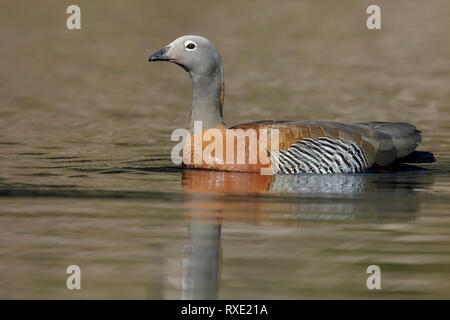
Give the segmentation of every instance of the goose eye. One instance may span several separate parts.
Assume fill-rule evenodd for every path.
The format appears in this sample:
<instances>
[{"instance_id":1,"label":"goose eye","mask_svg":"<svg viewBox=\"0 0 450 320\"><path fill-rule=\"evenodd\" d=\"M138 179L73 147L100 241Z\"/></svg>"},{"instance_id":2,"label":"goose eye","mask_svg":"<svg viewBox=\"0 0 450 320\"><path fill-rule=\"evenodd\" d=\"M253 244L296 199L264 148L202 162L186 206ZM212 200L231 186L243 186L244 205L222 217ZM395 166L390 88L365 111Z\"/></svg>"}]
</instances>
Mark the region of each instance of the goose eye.
<instances>
[{"instance_id":1,"label":"goose eye","mask_svg":"<svg viewBox=\"0 0 450 320\"><path fill-rule=\"evenodd\" d=\"M189 40L185 42L185 49L188 51L193 51L195 50L197 46L196 43L190 40Z\"/></svg>"}]
</instances>

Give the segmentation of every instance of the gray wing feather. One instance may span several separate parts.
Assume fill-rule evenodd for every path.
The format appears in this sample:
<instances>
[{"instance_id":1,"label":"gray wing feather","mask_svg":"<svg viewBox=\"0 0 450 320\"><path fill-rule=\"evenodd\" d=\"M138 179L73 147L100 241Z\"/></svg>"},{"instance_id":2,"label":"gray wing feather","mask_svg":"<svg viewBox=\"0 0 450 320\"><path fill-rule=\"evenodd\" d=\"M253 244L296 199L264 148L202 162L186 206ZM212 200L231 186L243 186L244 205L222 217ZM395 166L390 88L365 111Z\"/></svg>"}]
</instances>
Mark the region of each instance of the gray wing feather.
<instances>
[{"instance_id":1,"label":"gray wing feather","mask_svg":"<svg viewBox=\"0 0 450 320\"><path fill-rule=\"evenodd\" d=\"M277 169L281 172L290 174L309 173L323 174L334 173L353 173L365 171L369 166L367 159L361 146L353 142L329 137L320 137L316 138L305 138L292 145L289 149L271 153L272 164L276 165Z\"/></svg>"},{"instance_id":2,"label":"gray wing feather","mask_svg":"<svg viewBox=\"0 0 450 320\"><path fill-rule=\"evenodd\" d=\"M381 165L388 165L395 161L396 159L404 157L412 153L421 142L421 135L414 125L403 122L364 122L366 123L359 123L372 129L380 142L378 152L375 161L376 164Z\"/></svg>"}]
</instances>

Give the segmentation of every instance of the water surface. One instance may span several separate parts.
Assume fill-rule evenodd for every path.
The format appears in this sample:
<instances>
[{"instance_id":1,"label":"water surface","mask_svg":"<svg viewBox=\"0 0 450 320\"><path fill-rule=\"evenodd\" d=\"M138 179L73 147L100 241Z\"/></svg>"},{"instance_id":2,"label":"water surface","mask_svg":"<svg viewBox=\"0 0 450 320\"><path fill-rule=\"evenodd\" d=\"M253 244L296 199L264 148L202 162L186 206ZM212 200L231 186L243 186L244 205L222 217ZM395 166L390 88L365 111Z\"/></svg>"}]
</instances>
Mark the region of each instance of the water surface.
<instances>
[{"instance_id":1,"label":"water surface","mask_svg":"<svg viewBox=\"0 0 450 320\"><path fill-rule=\"evenodd\" d=\"M226 3L169 1L82 1L82 30L70 31L65 28L66 4L60 1L40 1L38 5L8 0L0 3L0 273L0 298L83 299L253 298L286 299L361 298L366 299L419 298L450 298L450 63L450 3L446 1L378 1L382 9L382 30L370 32L365 26L367 1L313 2L309 1L263 2L256 6L252 2L230 1ZM417 168L392 172L351 175L263 177L259 175L183 170L170 162L171 131L187 126L191 95L188 75L174 64L147 64L148 56L181 34L202 34L213 41L223 56L226 82L225 119L228 125L259 119L280 119L351 121L407 121L416 124L425 136L419 149L433 151L438 162ZM67 291L65 269L74 263L82 269L82 290ZM366 268L375 263L382 271L382 290L368 290Z\"/></svg>"}]
</instances>

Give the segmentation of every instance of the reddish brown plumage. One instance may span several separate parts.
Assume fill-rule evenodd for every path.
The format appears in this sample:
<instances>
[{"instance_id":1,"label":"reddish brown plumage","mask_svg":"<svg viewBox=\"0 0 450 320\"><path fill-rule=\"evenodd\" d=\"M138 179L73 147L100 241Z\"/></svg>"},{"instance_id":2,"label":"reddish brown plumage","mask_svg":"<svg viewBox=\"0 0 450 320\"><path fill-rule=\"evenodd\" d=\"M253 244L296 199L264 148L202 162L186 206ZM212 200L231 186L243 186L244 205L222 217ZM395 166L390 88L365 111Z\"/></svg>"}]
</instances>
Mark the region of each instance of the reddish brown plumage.
<instances>
[{"instance_id":1,"label":"reddish brown plumage","mask_svg":"<svg viewBox=\"0 0 450 320\"><path fill-rule=\"evenodd\" d=\"M227 156L231 151L227 148L226 143L223 143L223 157L218 157L214 150L211 154L216 157L215 161L209 163L203 158L201 162L195 163L187 161L189 153L192 161L196 156L194 148L194 135L189 142L185 146L183 160L184 167L209 169L225 171L260 172L261 168L270 168L271 164L264 161L268 159L268 151L274 150L271 145L270 129L274 129L278 130L279 136L278 150L286 150L295 143L305 138L330 137L352 142L357 144L362 147L370 165L374 162L376 152L378 145L373 133L368 127L357 124L345 124L329 122L305 122L283 121L259 121L254 122L241 124L228 129L221 125L216 126L214 129L220 131L224 138L235 130L243 130L244 134L250 129L256 133L258 149L258 154L256 163L250 163L248 138L246 139L245 148L245 164L237 164L237 156L239 145L235 141L233 150L234 158L233 163L226 163ZM267 148L263 151L266 158L260 157L260 129L267 129ZM203 153L208 146L213 143L214 139L203 141L203 139L197 139L202 142L201 148L197 149ZM203 130L201 134L197 134L197 138L202 137L207 130Z\"/></svg>"}]
</instances>

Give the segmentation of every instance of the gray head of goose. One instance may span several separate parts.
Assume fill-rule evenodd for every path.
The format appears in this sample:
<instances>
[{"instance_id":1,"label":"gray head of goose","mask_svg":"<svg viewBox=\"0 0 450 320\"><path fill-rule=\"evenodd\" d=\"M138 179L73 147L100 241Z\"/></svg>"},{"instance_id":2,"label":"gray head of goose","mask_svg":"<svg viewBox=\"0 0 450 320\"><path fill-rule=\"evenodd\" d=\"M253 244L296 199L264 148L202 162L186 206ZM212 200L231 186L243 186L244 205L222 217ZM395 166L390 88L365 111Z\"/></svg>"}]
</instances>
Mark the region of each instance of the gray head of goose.
<instances>
[{"instance_id":1,"label":"gray head of goose","mask_svg":"<svg viewBox=\"0 0 450 320\"><path fill-rule=\"evenodd\" d=\"M223 103L224 89L222 59L216 47L207 39L201 36L185 35L175 40L167 46L151 55L148 61L167 61L172 62L180 66L189 73L192 81L193 95L192 107L190 120L192 129L194 121L202 121L202 125L203 129L210 128L223 123L222 109Z\"/></svg>"}]
</instances>

